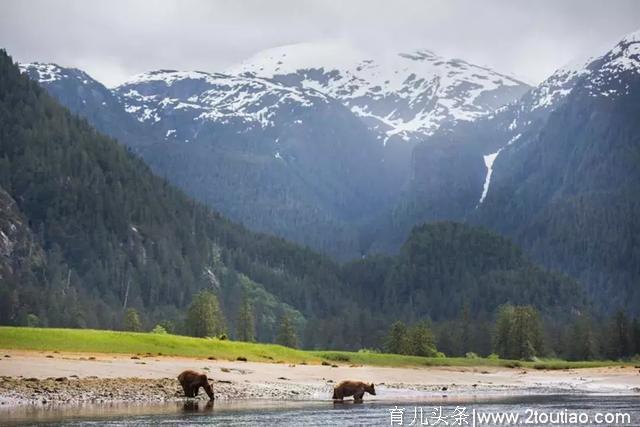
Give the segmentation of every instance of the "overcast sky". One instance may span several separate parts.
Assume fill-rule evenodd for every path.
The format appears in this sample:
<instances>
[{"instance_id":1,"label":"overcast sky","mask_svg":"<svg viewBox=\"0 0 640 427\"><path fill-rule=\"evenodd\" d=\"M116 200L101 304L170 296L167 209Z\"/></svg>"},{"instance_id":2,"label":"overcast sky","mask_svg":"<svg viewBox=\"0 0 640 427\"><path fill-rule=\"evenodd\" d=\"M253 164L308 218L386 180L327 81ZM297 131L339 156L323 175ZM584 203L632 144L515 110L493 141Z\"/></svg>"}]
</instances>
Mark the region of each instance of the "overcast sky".
<instances>
[{"instance_id":1,"label":"overcast sky","mask_svg":"<svg viewBox=\"0 0 640 427\"><path fill-rule=\"evenodd\" d=\"M640 1L557 1L524 1L510 0L482 1L328 0L322 1L286 0L143 1L119 0L0 0L0 45L20 62L51 62L80 68L107 85L114 85L137 73L160 68L190 70L221 71L263 49L291 43L341 40L360 48L393 52L425 47L445 56L456 57L537 83L574 57L607 47L626 34L640 29Z\"/></svg>"}]
</instances>

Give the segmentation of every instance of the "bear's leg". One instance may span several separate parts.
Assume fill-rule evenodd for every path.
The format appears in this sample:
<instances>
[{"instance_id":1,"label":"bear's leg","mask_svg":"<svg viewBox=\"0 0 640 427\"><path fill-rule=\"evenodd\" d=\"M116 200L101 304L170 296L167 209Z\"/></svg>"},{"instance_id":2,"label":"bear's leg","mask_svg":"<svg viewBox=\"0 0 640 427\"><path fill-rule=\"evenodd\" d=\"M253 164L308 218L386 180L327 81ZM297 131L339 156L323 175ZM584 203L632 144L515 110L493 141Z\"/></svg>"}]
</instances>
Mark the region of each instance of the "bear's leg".
<instances>
[{"instance_id":1,"label":"bear's leg","mask_svg":"<svg viewBox=\"0 0 640 427\"><path fill-rule=\"evenodd\" d=\"M207 380L203 386L203 388L205 392L208 396L211 401L214 399L214 395L213 390L210 383Z\"/></svg>"},{"instance_id":2,"label":"bear's leg","mask_svg":"<svg viewBox=\"0 0 640 427\"><path fill-rule=\"evenodd\" d=\"M354 395L354 401L362 401L364 393L364 391L357 391Z\"/></svg>"},{"instance_id":3,"label":"bear's leg","mask_svg":"<svg viewBox=\"0 0 640 427\"><path fill-rule=\"evenodd\" d=\"M186 384L182 383L181 385L183 389L183 391L186 397L190 397L190 389Z\"/></svg>"}]
</instances>

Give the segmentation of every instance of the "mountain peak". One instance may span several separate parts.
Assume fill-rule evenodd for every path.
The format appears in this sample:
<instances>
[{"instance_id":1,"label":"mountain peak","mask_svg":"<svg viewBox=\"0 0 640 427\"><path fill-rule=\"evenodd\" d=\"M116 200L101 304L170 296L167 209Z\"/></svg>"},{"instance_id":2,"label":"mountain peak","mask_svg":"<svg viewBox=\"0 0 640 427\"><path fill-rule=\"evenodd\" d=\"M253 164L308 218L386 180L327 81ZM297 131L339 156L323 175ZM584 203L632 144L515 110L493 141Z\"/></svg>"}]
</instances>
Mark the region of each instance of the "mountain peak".
<instances>
[{"instance_id":1,"label":"mountain peak","mask_svg":"<svg viewBox=\"0 0 640 427\"><path fill-rule=\"evenodd\" d=\"M618 72L631 71L640 73L640 30L627 35L606 55L608 60L606 66L610 71Z\"/></svg>"},{"instance_id":2,"label":"mountain peak","mask_svg":"<svg viewBox=\"0 0 640 427\"><path fill-rule=\"evenodd\" d=\"M327 70L334 69L350 68L358 65L361 60L367 59L368 54L350 45L333 42L312 43L312 42L278 46L260 51L248 59L228 69L229 74L251 73L257 75L269 77L276 75L288 74L304 69L323 69Z\"/></svg>"},{"instance_id":3,"label":"mountain peak","mask_svg":"<svg viewBox=\"0 0 640 427\"><path fill-rule=\"evenodd\" d=\"M617 74L625 72L633 72L640 73L640 31L636 31L622 38L612 47L576 58L559 68L550 76L525 96L525 103L520 106L529 111L549 111L557 108L579 83L587 88L591 96L610 96L627 93L619 88L612 88L621 80Z\"/></svg>"},{"instance_id":4,"label":"mountain peak","mask_svg":"<svg viewBox=\"0 0 640 427\"><path fill-rule=\"evenodd\" d=\"M621 42L627 43L636 42L640 42L640 29L639 29L628 34L622 38Z\"/></svg>"},{"instance_id":5,"label":"mountain peak","mask_svg":"<svg viewBox=\"0 0 640 427\"><path fill-rule=\"evenodd\" d=\"M46 63L34 62L32 63L22 63L18 64L21 72L26 73L32 72L36 78L37 82L44 83L59 80L62 78L61 74L64 69L56 64L50 63Z\"/></svg>"},{"instance_id":6,"label":"mountain peak","mask_svg":"<svg viewBox=\"0 0 640 427\"><path fill-rule=\"evenodd\" d=\"M62 80L62 79L74 77L86 83L93 80L88 74L81 70L73 68L62 67L54 63L46 63L34 62L32 63L22 63L18 64L20 71L29 75L29 77L41 83L50 83Z\"/></svg>"}]
</instances>

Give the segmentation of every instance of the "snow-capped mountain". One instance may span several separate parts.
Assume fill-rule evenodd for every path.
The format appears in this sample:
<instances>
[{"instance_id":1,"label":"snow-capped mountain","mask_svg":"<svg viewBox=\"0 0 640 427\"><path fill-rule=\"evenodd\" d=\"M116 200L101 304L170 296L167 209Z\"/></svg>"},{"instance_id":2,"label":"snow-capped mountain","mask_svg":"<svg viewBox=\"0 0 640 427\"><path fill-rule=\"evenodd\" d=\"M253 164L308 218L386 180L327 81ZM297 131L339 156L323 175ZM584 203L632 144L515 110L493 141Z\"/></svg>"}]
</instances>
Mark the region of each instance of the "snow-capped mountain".
<instances>
[{"instance_id":1,"label":"snow-capped mountain","mask_svg":"<svg viewBox=\"0 0 640 427\"><path fill-rule=\"evenodd\" d=\"M30 78L37 81L42 84L54 82L69 78L76 78L86 84L90 78L86 73L78 69L68 68L63 68L55 64L51 64L35 62L33 63L23 63L19 64L19 67L23 73L27 72Z\"/></svg>"},{"instance_id":2,"label":"snow-capped mountain","mask_svg":"<svg viewBox=\"0 0 640 427\"><path fill-rule=\"evenodd\" d=\"M127 111L139 121L156 129L161 129L165 139L186 142L193 141L200 133L203 125L217 124L237 127L239 132L270 129L279 124L285 116L282 112L294 109L306 109L318 104L326 104L330 101L321 94L287 87L265 79L253 77L242 77L217 73L208 73L199 71L187 72L168 70L161 70L138 75L116 88L115 92Z\"/></svg>"},{"instance_id":3,"label":"snow-capped mountain","mask_svg":"<svg viewBox=\"0 0 640 427\"><path fill-rule=\"evenodd\" d=\"M32 79L39 82L52 95L73 112L86 118L99 130L111 136L132 147L138 147L152 144L154 140L133 116L124 110L118 97L113 91L94 79L85 72L79 69L62 67L56 64L30 63L19 64L21 71L27 74Z\"/></svg>"},{"instance_id":4,"label":"snow-capped mountain","mask_svg":"<svg viewBox=\"0 0 640 427\"><path fill-rule=\"evenodd\" d=\"M505 106L501 110L511 109L515 106L519 116L531 115L540 112L547 113L556 109L562 104L577 85L583 86L592 97L611 97L623 95L628 91L628 85L623 82L626 73L640 73L640 31L626 36L616 44L614 48L588 57L574 60L557 70L548 78L510 106ZM616 83L623 83L622 87L614 89L610 86ZM518 127L517 117L515 122L509 124L513 128Z\"/></svg>"},{"instance_id":5,"label":"snow-capped mountain","mask_svg":"<svg viewBox=\"0 0 640 427\"><path fill-rule=\"evenodd\" d=\"M385 142L392 138L419 141L441 129L455 126L458 122L474 120L517 98L529 89L528 85L511 77L496 72L458 59L446 59L428 50L421 50L390 55L371 55L344 45L327 43L323 44L296 44L266 50L230 70L229 74L265 77L295 88L311 89L341 101L355 114L363 119Z\"/></svg>"},{"instance_id":6,"label":"snow-capped mountain","mask_svg":"<svg viewBox=\"0 0 640 427\"><path fill-rule=\"evenodd\" d=\"M391 139L420 141L442 129L450 129L460 122L466 122L483 117L523 94L529 87L516 79L457 59L445 59L427 50L373 57L349 46L326 43L290 45L266 50L222 74L197 71L158 70L138 75L113 90L107 89L82 71L50 64L22 64L22 68L33 78L50 89L74 79L79 91L89 87L103 98L95 106L108 108L117 100L136 120L157 131L155 137L187 142L198 136L200 124L209 123L242 125L248 128L258 127L263 129L275 126L280 118L277 112L300 108L308 108L318 103L340 102L365 123L377 138L386 142ZM175 120L190 124L189 129L180 129ZM86 105L85 93L76 98ZM70 107L77 112L84 107L80 105Z\"/></svg>"},{"instance_id":7,"label":"snow-capped mountain","mask_svg":"<svg viewBox=\"0 0 640 427\"><path fill-rule=\"evenodd\" d=\"M110 90L106 88L83 71L75 68L68 68L62 67L56 64L52 64L33 62L35 63L25 63L19 64L21 71L27 74L33 80L48 88L55 88L68 91L72 90L73 100L78 101L77 105L73 104L73 109L95 103L95 107L104 109L105 111L119 102L113 95ZM70 95L67 101L73 101Z\"/></svg>"}]
</instances>

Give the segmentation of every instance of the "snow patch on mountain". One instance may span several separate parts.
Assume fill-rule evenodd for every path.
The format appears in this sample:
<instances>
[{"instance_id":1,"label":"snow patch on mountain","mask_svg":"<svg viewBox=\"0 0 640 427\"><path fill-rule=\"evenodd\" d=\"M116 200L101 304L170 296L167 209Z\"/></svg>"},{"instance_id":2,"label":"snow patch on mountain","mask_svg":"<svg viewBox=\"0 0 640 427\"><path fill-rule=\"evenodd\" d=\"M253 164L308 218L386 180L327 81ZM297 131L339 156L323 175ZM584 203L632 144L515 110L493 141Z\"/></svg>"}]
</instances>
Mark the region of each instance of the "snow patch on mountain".
<instances>
[{"instance_id":1,"label":"snow patch on mountain","mask_svg":"<svg viewBox=\"0 0 640 427\"><path fill-rule=\"evenodd\" d=\"M28 74L30 78L41 84L47 84L63 80L63 79L74 78L81 81L84 84L88 84L94 80L87 74L81 70L73 68L65 68L52 63L44 63L34 62L32 63L19 63L18 65L22 73Z\"/></svg>"},{"instance_id":2,"label":"snow patch on mountain","mask_svg":"<svg viewBox=\"0 0 640 427\"><path fill-rule=\"evenodd\" d=\"M237 76L215 73L162 70L138 75L115 89L126 109L133 114L142 122L160 122L163 118L178 115L190 116L190 120L200 122L214 122L226 124L232 121L239 121L247 125L265 128L273 126L278 111L289 106L300 108L309 108L319 102L328 102L327 98L320 94L286 86L258 77Z\"/></svg>"},{"instance_id":3,"label":"snow patch on mountain","mask_svg":"<svg viewBox=\"0 0 640 427\"><path fill-rule=\"evenodd\" d=\"M631 71L640 73L640 31L636 31L623 38L610 53L612 59L606 64L605 68L616 72Z\"/></svg>"},{"instance_id":4,"label":"snow patch on mountain","mask_svg":"<svg viewBox=\"0 0 640 427\"><path fill-rule=\"evenodd\" d=\"M162 82L168 86L169 86L178 81L185 80L203 80L212 83L215 79L214 74L198 71L159 70L137 74L130 78L123 84L130 85L149 83L155 83Z\"/></svg>"},{"instance_id":5,"label":"snow patch on mountain","mask_svg":"<svg viewBox=\"0 0 640 427\"><path fill-rule=\"evenodd\" d=\"M569 94L572 90L577 79L590 73L588 66L595 58L589 57L575 60L558 69L554 74L544 81L532 91L533 102L530 108L531 111L545 108L549 108L555 105Z\"/></svg>"},{"instance_id":6,"label":"snow patch on mountain","mask_svg":"<svg viewBox=\"0 0 640 427\"><path fill-rule=\"evenodd\" d=\"M32 78L40 83L47 83L60 80L65 77L63 69L55 64L45 64L36 62L34 63L22 63L18 65L22 73L28 73Z\"/></svg>"},{"instance_id":7,"label":"snow patch on mountain","mask_svg":"<svg viewBox=\"0 0 640 427\"><path fill-rule=\"evenodd\" d=\"M629 94L629 85L622 86L624 79L623 75L630 73L633 74L640 74L640 30L627 36L620 41L614 48L604 55L597 64L597 67L592 67L592 74L587 85L584 85L590 90L590 95L596 97L600 96L609 97L621 96Z\"/></svg>"},{"instance_id":8,"label":"snow patch on mountain","mask_svg":"<svg viewBox=\"0 0 640 427\"><path fill-rule=\"evenodd\" d=\"M484 182L483 187L483 191L479 200L476 206L476 209L481 205L487 196L493 172L493 166L498 156L506 146L511 145L518 140L521 136L521 134L518 134L509 141L505 147L503 147L493 153L483 156L484 161L487 171Z\"/></svg>"},{"instance_id":9,"label":"snow patch on mountain","mask_svg":"<svg viewBox=\"0 0 640 427\"><path fill-rule=\"evenodd\" d=\"M603 96L607 97L617 95L628 94L626 90L622 93L618 90L613 90L610 86L622 81L620 74L626 72L640 73L640 30L621 39L612 49L595 54L587 58L577 59L559 69L531 92L533 101L531 104L530 111L547 108L552 109L571 93L577 82L584 78L584 85L589 91L590 96Z\"/></svg>"},{"instance_id":10,"label":"snow patch on mountain","mask_svg":"<svg viewBox=\"0 0 640 427\"><path fill-rule=\"evenodd\" d=\"M494 153L489 154L483 156L484 162L487 169L485 180L483 186L483 191L478 204L479 206L483 202L487 195L490 183L492 172L493 174L493 164L502 149L501 149Z\"/></svg>"}]
</instances>

